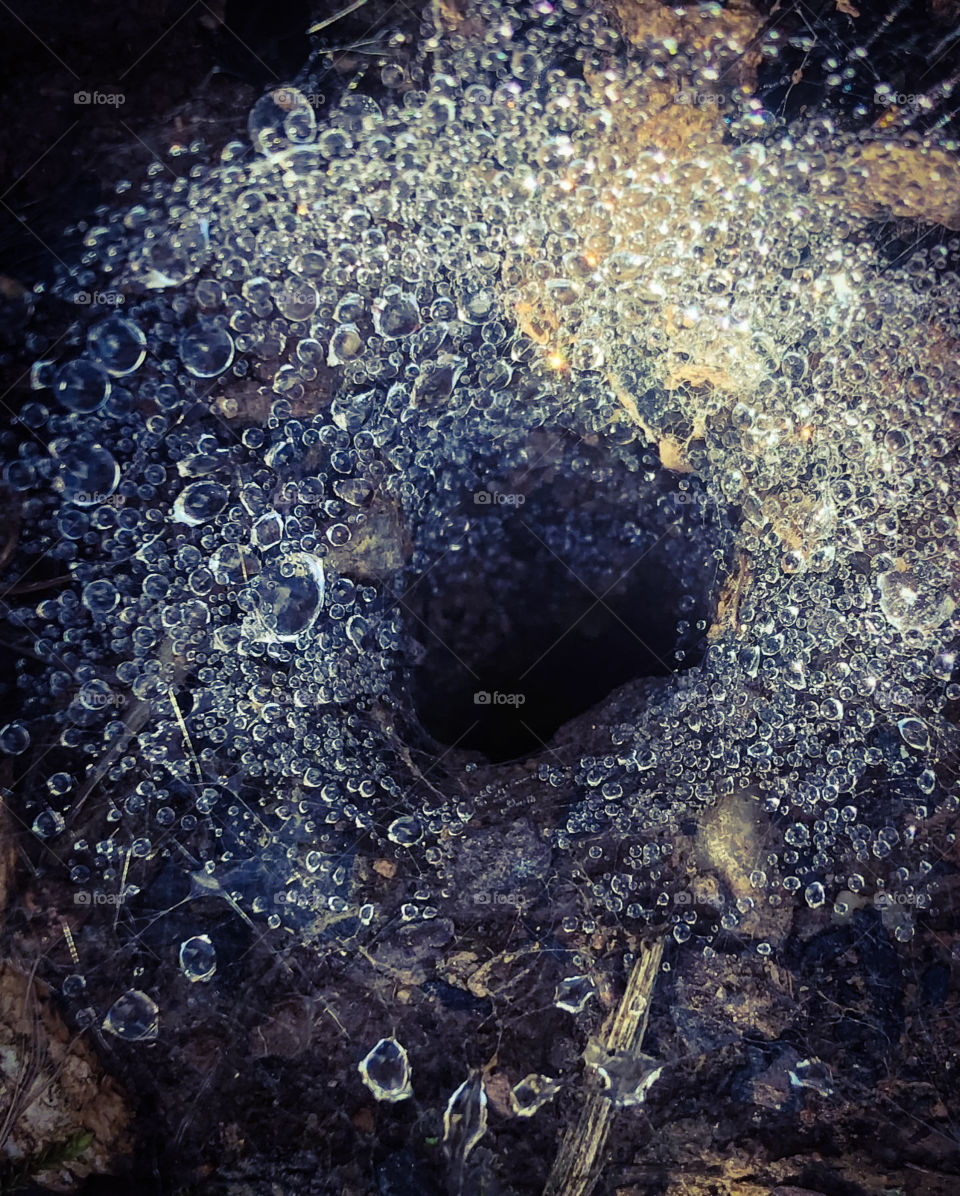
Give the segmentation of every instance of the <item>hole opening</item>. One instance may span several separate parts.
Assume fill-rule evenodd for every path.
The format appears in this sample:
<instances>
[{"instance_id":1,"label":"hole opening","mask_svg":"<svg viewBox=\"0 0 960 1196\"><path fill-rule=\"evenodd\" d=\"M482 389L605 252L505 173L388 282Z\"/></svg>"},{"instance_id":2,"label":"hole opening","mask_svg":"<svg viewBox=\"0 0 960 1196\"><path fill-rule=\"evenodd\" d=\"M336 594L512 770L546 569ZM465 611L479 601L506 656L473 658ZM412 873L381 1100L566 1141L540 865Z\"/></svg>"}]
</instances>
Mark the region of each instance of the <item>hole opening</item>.
<instances>
[{"instance_id":1,"label":"hole opening","mask_svg":"<svg viewBox=\"0 0 960 1196\"><path fill-rule=\"evenodd\" d=\"M561 726L599 705L613 691L632 680L664 678L700 662L732 540L730 517L712 506L697 478L668 474L649 453L617 457L581 445L568 447L550 466L497 472L479 465L480 483L446 518L449 535L445 547L409 585L403 599L411 630L421 646L421 657L410 678L411 698L423 729L440 745L478 752L492 762L503 762L543 752Z\"/></svg>"}]
</instances>

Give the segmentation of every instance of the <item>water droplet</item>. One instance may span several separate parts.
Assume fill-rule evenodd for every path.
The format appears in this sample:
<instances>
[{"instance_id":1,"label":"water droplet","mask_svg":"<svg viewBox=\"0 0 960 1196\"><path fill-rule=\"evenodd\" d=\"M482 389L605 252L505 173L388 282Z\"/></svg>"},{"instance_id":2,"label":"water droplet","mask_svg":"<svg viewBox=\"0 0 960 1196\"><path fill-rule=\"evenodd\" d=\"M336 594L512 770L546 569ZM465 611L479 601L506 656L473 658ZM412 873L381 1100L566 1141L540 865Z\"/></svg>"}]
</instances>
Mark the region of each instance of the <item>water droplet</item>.
<instances>
[{"instance_id":1,"label":"water droplet","mask_svg":"<svg viewBox=\"0 0 960 1196\"><path fill-rule=\"evenodd\" d=\"M31 742L31 736L25 724L19 720L5 725L0 731L0 751L8 755L19 755L27 750Z\"/></svg>"},{"instance_id":2,"label":"water droplet","mask_svg":"<svg viewBox=\"0 0 960 1196\"><path fill-rule=\"evenodd\" d=\"M187 486L179 495L174 503L171 516L173 520L191 526L196 526L209 521L216 517L226 504L229 498L229 490L222 484L211 481L198 481Z\"/></svg>"},{"instance_id":3,"label":"water droplet","mask_svg":"<svg viewBox=\"0 0 960 1196\"><path fill-rule=\"evenodd\" d=\"M307 553L299 553L289 555L262 572L255 582L258 619L265 638L286 641L294 640L313 625L317 618L323 602L325 587L323 563L319 558Z\"/></svg>"},{"instance_id":4,"label":"water droplet","mask_svg":"<svg viewBox=\"0 0 960 1196\"><path fill-rule=\"evenodd\" d=\"M588 1002L597 992L596 984L590 976L584 975L575 975L561 980L557 986L553 1003L559 1008L575 1014L582 1012Z\"/></svg>"},{"instance_id":5,"label":"water droplet","mask_svg":"<svg viewBox=\"0 0 960 1196\"><path fill-rule=\"evenodd\" d=\"M148 1041L157 1039L159 1026L158 1017L159 1012L157 1004L146 993L136 989L130 989L114 1002L102 1022L102 1030L126 1041Z\"/></svg>"},{"instance_id":6,"label":"water droplet","mask_svg":"<svg viewBox=\"0 0 960 1196\"><path fill-rule=\"evenodd\" d=\"M901 631L915 630L926 631L934 630L947 620L955 608L955 603L949 593L940 591L935 584L922 582L914 573L891 570L881 575L878 579L880 594L880 609L894 627Z\"/></svg>"},{"instance_id":7,"label":"water droplet","mask_svg":"<svg viewBox=\"0 0 960 1196\"><path fill-rule=\"evenodd\" d=\"M186 370L195 377L204 379L215 377L224 372L232 363L235 350L234 342L229 332L219 327L208 327L198 324L184 331L180 339L180 356Z\"/></svg>"},{"instance_id":8,"label":"water droplet","mask_svg":"<svg viewBox=\"0 0 960 1196\"><path fill-rule=\"evenodd\" d=\"M185 977L191 982L205 982L210 980L216 972L216 950L208 935L204 934L191 937L181 942L179 950L179 966Z\"/></svg>"},{"instance_id":9,"label":"water droplet","mask_svg":"<svg viewBox=\"0 0 960 1196\"><path fill-rule=\"evenodd\" d=\"M128 375L137 370L146 357L146 338L142 330L132 321L113 315L92 326L87 337L88 348L107 372L116 377Z\"/></svg>"},{"instance_id":10,"label":"water droplet","mask_svg":"<svg viewBox=\"0 0 960 1196\"><path fill-rule=\"evenodd\" d=\"M309 144L316 138L316 119L312 106L302 92L289 84L273 88L260 98L251 109L248 119L248 133L256 149L267 156L292 147Z\"/></svg>"},{"instance_id":11,"label":"water droplet","mask_svg":"<svg viewBox=\"0 0 960 1196\"><path fill-rule=\"evenodd\" d=\"M59 469L57 482L65 499L80 507L89 507L101 504L114 494L120 479L120 470L117 461L109 451L97 444L84 444L56 443L55 456Z\"/></svg>"},{"instance_id":12,"label":"water droplet","mask_svg":"<svg viewBox=\"0 0 960 1196\"><path fill-rule=\"evenodd\" d=\"M908 746L918 750L927 750L930 746L929 736L926 724L920 719L913 717L898 720L897 725L901 738Z\"/></svg>"},{"instance_id":13,"label":"water droplet","mask_svg":"<svg viewBox=\"0 0 960 1196\"><path fill-rule=\"evenodd\" d=\"M226 544L216 550L210 560L210 569L218 584L241 585L255 577L261 570L261 562L256 553L242 545Z\"/></svg>"},{"instance_id":14,"label":"water droplet","mask_svg":"<svg viewBox=\"0 0 960 1196\"><path fill-rule=\"evenodd\" d=\"M65 820L59 812L49 809L45 809L38 814L34 820L32 827L33 832L40 838L46 840L51 839L62 833L65 828Z\"/></svg>"},{"instance_id":15,"label":"water droplet","mask_svg":"<svg viewBox=\"0 0 960 1196\"><path fill-rule=\"evenodd\" d=\"M487 1126L487 1098L481 1073L475 1073L461 1084L450 1097L444 1113L444 1150L448 1158L462 1163L485 1134Z\"/></svg>"},{"instance_id":16,"label":"water droplet","mask_svg":"<svg viewBox=\"0 0 960 1196\"><path fill-rule=\"evenodd\" d=\"M386 339L397 339L413 333L419 325L420 315L416 298L412 295L402 293L398 288L387 289L382 299L374 305L374 324L376 332Z\"/></svg>"},{"instance_id":17,"label":"water droplet","mask_svg":"<svg viewBox=\"0 0 960 1196\"><path fill-rule=\"evenodd\" d=\"M618 1107L629 1107L644 1103L650 1089L662 1075L663 1065L654 1058L640 1051L612 1050L595 1038L591 1038L584 1053L584 1061L587 1067L595 1071L603 1083L603 1095Z\"/></svg>"},{"instance_id":18,"label":"water droplet","mask_svg":"<svg viewBox=\"0 0 960 1196\"><path fill-rule=\"evenodd\" d=\"M102 579L88 583L84 588L82 596L83 605L98 619L103 619L113 611L119 604L119 595L115 587L111 582Z\"/></svg>"},{"instance_id":19,"label":"water droplet","mask_svg":"<svg viewBox=\"0 0 960 1196\"><path fill-rule=\"evenodd\" d=\"M364 1083L378 1101L394 1103L407 1099L412 1095L411 1070L406 1050L394 1037L381 1039L357 1066Z\"/></svg>"},{"instance_id":20,"label":"water droplet","mask_svg":"<svg viewBox=\"0 0 960 1196\"><path fill-rule=\"evenodd\" d=\"M98 363L84 359L77 359L63 365L57 373L53 391L60 403L69 410L81 414L89 414L101 408L110 394L111 384L109 376L104 368Z\"/></svg>"},{"instance_id":21,"label":"water droplet","mask_svg":"<svg viewBox=\"0 0 960 1196\"><path fill-rule=\"evenodd\" d=\"M410 846L418 842L422 836L422 829L418 820L410 816L401 816L393 821L389 826L387 832L389 839L393 842L403 846Z\"/></svg>"},{"instance_id":22,"label":"water droplet","mask_svg":"<svg viewBox=\"0 0 960 1196\"><path fill-rule=\"evenodd\" d=\"M332 366L341 365L358 357L362 354L364 347L364 342L355 324L347 323L337 327L330 339L327 358L327 365Z\"/></svg>"},{"instance_id":23,"label":"water droplet","mask_svg":"<svg viewBox=\"0 0 960 1196\"><path fill-rule=\"evenodd\" d=\"M791 1083L797 1087L810 1089L826 1097L832 1095L834 1091L832 1076L829 1066L816 1057L810 1057L799 1061L789 1073Z\"/></svg>"},{"instance_id":24,"label":"water droplet","mask_svg":"<svg viewBox=\"0 0 960 1196\"><path fill-rule=\"evenodd\" d=\"M511 1107L516 1115L524 1118L531 1117L559 1091L561 1086L559 1082L546 1076L531 1072L511 1089Z\"/></svg>"}]
</instances>

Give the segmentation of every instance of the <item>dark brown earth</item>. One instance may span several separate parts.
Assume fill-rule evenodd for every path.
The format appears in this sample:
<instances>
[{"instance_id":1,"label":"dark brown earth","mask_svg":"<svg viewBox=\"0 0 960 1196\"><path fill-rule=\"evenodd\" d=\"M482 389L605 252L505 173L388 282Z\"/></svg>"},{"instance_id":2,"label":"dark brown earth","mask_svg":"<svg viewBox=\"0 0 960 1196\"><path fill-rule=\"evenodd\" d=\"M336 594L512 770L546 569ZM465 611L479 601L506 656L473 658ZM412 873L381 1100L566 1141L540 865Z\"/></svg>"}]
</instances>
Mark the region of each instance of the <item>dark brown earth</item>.
<instances>
[{"instance_id":1,"label":"dark brown earth","mask_svg":"<svg viewBox=\"0 0 960 1196\"><path fill-rule=\"evenodd\" d=\"M580 1056L618 1001L625 982L624 956L640 946L629 928L563 933L563 918L583 915L580 876L559 873L541 834L554 813L532 808L531 762L480 768L471 784L495 785L501 796L481 810L468 843L450 844L450 901L433 923L403 925L396 913L415 885L406 859L359 858L358 886L384 909L384 930L372 944L318 923L311 946L245 921L212 896L172 909L183 896L160 869L135 912L137 936L124 950L122 974L140 966L142 987L162 994L160 1041L133 1045L76 1027L76 1010L54 994L73 965L72 944L97 965L88 975L87 1003L102 1011L114 999L112 915L73 906L72 893L3 806L0 839L0 1058L5 1059L0 1106L0 1190L235 1196L438 1196L456 1190L441 1149L443 1105L472 1069L483 1070L489 1102L489 1131L470 1156L462 1192L507 1196L542 1192L562 1137L591 1089ZM960 1190L960 1090L957 1033L960 950L960 847L945 848L943 892L911 943L898 944L871 905L840 921L827 910L781 909L716 940L712 959L695 944L668 944L643 1048L665 1066L645 1105L618 1113L597 1192L610 1196L896 1196L950 1196ZM3 351L5 421L27 394L21 374L31 355L14 347L19 289L49 276L50 260L72 253L63 227L108 198L117 179L138 177L155 152L199 136L216 144L243 131L246 110L264 82L296 71L308 52L300 6L137 3L71 6L14 1L6 9L0 57L7 93L0 139L0 272L8 304ZM696 828L675 848L696 873L705 909L716 892L739 896L740 861L767 828L735 801ZM360 1081L356 1063L379 1038L394 1033L413 1060L413 1100L377 1105ZM554 749L563 760L589 752L594 729L621 720L640 694L629 685L561 732ZM179 972L169 948L200 921L217 944L220 969L210 985L190 985ZM531 1071L563 1079L561 1094L529 1120L513 1116L508 1089ZM593 976L598 996L576 1017L553 1006L556 984L575 972ZM342 23L344 43L378 25L415 26L404 7L371 2L365 14ZM813 1055L830 1064L831 1095L791 1085L788 1072ZM123 106L76 105L75 91L124 94ZM16 541L17 513L5 499L3 563ZM362 63L344 54L330 77L331 88ZM770 960L755 951L762 939L774 945Z\"/></svg>"}]
</instances>

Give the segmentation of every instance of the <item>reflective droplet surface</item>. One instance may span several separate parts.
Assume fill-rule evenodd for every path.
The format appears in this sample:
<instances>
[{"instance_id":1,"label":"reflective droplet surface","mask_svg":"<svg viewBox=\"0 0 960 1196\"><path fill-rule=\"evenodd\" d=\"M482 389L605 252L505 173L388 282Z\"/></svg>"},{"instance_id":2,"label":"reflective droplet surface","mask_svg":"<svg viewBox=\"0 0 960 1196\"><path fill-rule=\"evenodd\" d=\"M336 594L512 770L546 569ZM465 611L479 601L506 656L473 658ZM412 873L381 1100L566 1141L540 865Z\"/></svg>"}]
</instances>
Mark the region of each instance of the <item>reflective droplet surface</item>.
<instances>
[{"instance_id":1,"label":"reflective droplet surface","mask_svg":"<svg viewBox=\"0 0 960 1196\"><path fill-rule=\"evenodd\" d=\"M102 1030L127 1042L152 1041L158 1037L159 1027L159 1010L155 1001L143 991L131 988L115 1001L108 1011L102 1022Z\"/></svg>"},{"instance_id":2,"label":"reflective droplet surface","mask_svg":"<svg viewBox=\"0 0 960 1196\"><path fill-rule=\"evenodd\" d=\"M0 731L0 751L8 755L19 755L26 751L31 742L31 737L28 729L25 724L19 721L6 724Z\"/></svg>"},{"instance_id":3,"label":"reflective droplet surface","mask_svg":"<svg viewBox=\"0 0 960 1196\"><path fill-rule=\"evenodd\" d=\"M195 325L183 333L180 339L180 356L186 370L195 377L203 379L215 377L224 372L229 367L233 360L235 348L232 337L226 330L212 326Z\"/></svg>"},{"instance_id":4,"label":"reflective droplet surface","mask_svg":"<svg viewBox=\"0 0 960 1196\"><path fill-rule=\"evenodd\" d=\"M406 1049L393 1037L381 1039L357 1066L364 1083L378 1101L396 1103L412 1096L411 1071Z\"/></svg>"},{"instance_id":5,"label":"reflective droplet surface","mask_svg":"<svg viewBox=\"0 0 960 1196\"><path fill-rule=\"evenodd\" d=\"M119 595L114 585L106 580L99 580L88 583L84 588L82 598L83 604L97 620L105 618L115 610L119 603Z\"/></svg>"},{"instance_id":6,"label":"reflective droplet surface","mask_svg":"<svg viewBox=\"0 0 960 1196\"><path fill-rule=\"evenodd\" d=\"M191 526L198 526L215 518L227 503L229 496L229 490L220 483L209 481L198 481L187 486L178 496L173 506L172 516L175 521Z\"/></svg>"},{"instance_id":7,"label":"reflective droplet surface","mask_svg":"<svg viewBox=\"0 0 960 1196\"><path fill-rule=\"evenodd\" d=\"M930 747L929 733L926 724L918 718L910 717L899 720L897 727L903 742L913 749L924 750Z\"/></svg>"},{"instance_id":8,"label":"reflective droplet surface","mask_svg":"<svg viewBox=\"0 0 960 1196\"><path fill-rule=\"evenodd\" d=\"M414 296L402 293L399 289L387 290L383 298L375 308L374 326L377 332L386 339L390 340L407 336L415 331L419 323L419 308Z\"/></svg>"},{"instance_id":9,"label":"reflective droplet surface","mask_svg":"<svg viewBox=\"0 0 960 1196\"><path fill-rule=\"evenodd\" d=\"M65 820L59 812L48 809L40 812L34 820L32 827L33 832L39 838L46 840L54 838L62 833L65 828Z\"/></svg>"},{"instance_id":10,"label":"reflective droplet surface","mask_svg":"<svg viewBox=\"0 0 960 1196\"><path fill-rule=\"evenodd\" d=\"M537 1073L531 1073L513 1087L510 1094L511 1106L516 1115L524 1118L531 1117L559 1091L561 1086L558 1081Z\"/></svg>"},{"instance_id":11,"label":"reflective droplet surface","mask_svg":"<svg viewBox=\"0 0 960 1196\"><path fill-rule=\"evenodd\" d=\"M55 450L55 458L58 468L57 481L66 500L80 507L89 507L101 504L114 494L120 479L120 469L117 461L109 451L99 444L82 444L58 443Z\"/></svg>"},{"instance_id":12,"label":"reflective droplet surface","mask_svg":"<svg viewBox=\"0 0 960 1196\"><path fill-rule=\"evenodd\" d=\"M294 640L314 625L321 609L325 591L324 571L321 559L310 554L299 553L288 556L261 573L256 582L257 616L264 638L285 641Z\"/></svg>"},{"instance_id":13,"label":"reflective droplet surface","mask_svg":"<svg viewBox=\"0 0 960 1196\"><path fill-rule=\"evenodd\" d=\"M418 820L409 816L403 816L396 819L389 825L387 833L391 841L402 846L410 846L418 842L422 836L422 829Z\"/></svg>"},{"instance_id":14,"label":"reflective droplet surface","mask_svg":"<svg viewBox=\"0 0 960 1196\"><path fill-rule=\"evenodd\" d=\"M576 975L562 979L558 984L554 998L554 1004L559 1008L575 1014L582 1012L586 1007L588 1002L596 995L597 989L596 983L590 976L582 975Z\"/></svg>"},{"instance_id":15,"label":"reflective droplet surface","mask_svg":"<svg viewBox=\"0 0 960 1196\"><path fill-rule=\"evenodd\" d=\"M111 385L110 378L103 366L93 361L85 359L78 359L62 366L57 373L53 388L53 392L60 403L69 410L81 414L89 414L102 407L110 393Z\"/></svg>"},{"instance_id":16,"label":"reflective droplet surface","mask_svg":"<svg viewBox=\"0 0 960 1196\"><path fill-rule=\"evenodd\" d=\"M452 1094L448 1100L443 1119L444 1128L443 1145L444 1151L449 1159L462 1163L483 1137L487 1128L487 1097L481 1073L475 1073L462 1083Z\"/></svg>"},{"instance_id":17,"label":"reflective droplet surface","mask_svg":"<svg viewBox=\"0 0 960 1196\"><path fill-rule=\"evenodd\" d=\"M893 626L902 631L912 630L931 631L943 624L950 616L955 608L954 598L947 592L939 592L935 583L924 583L912 573L893 570L880 575L878 582L881 597L880 608Z\"/></svg>"},{"instance_id":18,"label":"reflective droplet surface","mask_svg":"<svg viewBox=\"0 0 960 1196\"><path fill-rule=\"evenodd\" d=\"M255 148L264 154L273 154L296 145L304 145L314 140L316 133L316 121L314 111L306 97L296 88L291 85L283 85L272 89L259 99L251 110L248 120L248 131Z\"/></svg>"},{"instance_id":19,"label":"reflective droplet surface","mask_svg":"<svg viewBox=\"0 0 960 1196\"><path fill-rule=\"evenodd\" d=\"M663 1067L658 1061L645 1053L608 1049L596 1039L591 1039L584 1054L584 1060L587 1066L596 1071L603 1086L603 1095L618 1107L629 1107L644 1103L650 1089L662 1075Z\"/></svg>"},{"instance_id":20,"label":"reflective droplet surface","mask_svg":"<svg viewBox=\"0 0 960 1196\"><path fill-rule=\"evenodd\" d=\"M215 975L217 963L215 947L208 935L204 934L191 937L181 942L179 949L179 962L180 970L191 983L207 982Z\"/></svg>"},{"instance_id":21,"label":"reflective droplet surface","mask_svg":"<svg viewBox=\"0 0 960 1196\"><path fill-rule=\"evenodd\" d=\"M111 316L91 328L87 340L89 351L109 374L115 377L125 376L137 370L146 357L146 338L142 330L131 321L118 316Z\"/></svg>"}]
</instances>

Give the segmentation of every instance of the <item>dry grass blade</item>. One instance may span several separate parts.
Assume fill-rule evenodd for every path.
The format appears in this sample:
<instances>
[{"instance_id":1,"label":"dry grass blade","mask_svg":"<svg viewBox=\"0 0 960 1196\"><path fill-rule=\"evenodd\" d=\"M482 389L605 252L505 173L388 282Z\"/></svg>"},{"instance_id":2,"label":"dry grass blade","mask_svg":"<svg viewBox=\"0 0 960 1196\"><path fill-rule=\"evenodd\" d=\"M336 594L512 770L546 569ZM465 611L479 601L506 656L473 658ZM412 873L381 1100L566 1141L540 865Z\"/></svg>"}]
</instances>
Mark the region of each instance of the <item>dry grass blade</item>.
<instances>
[{"instance_id":1,"label":"dry grass blade","mask_svg":"<svg viewBox=\"0 0 960 1196\"><path fill-rule=\"evenodd\" d=\"M544 1190L544 1196L589 1196L600 1175L598 1164L603 1152L615 1111L609 1099L597 1091L588 1098L577 1124L565 1136ZM663 954L662 940L644 946L629 978L623 997L603 1028L601 1039L607 1050L618 1052L638 1052L646 1031L653 991Z\"/></svg>"}]
</instances>

